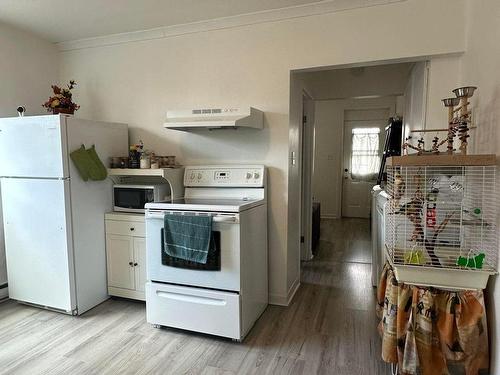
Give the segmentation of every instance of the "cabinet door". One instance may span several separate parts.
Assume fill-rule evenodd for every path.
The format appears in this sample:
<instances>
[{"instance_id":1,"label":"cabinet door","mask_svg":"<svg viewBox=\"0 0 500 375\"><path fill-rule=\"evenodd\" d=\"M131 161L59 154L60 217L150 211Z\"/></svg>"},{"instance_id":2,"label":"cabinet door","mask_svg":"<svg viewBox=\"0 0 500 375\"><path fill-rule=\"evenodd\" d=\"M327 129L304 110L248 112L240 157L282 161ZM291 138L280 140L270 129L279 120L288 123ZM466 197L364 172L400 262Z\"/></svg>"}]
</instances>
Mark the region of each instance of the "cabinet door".
<instances>
[{"instance_id":1,"label":"cabinet door","mask_svg":"<svg viewBox=\"0 0 500 375\"><path fill-rule=\"evenodd\" d=\"M134 237L133 241L135 265L135 289L138 291L143 292L145 291L146 275L146 253L145 238Z\"/></svg>"},{"instance_id":2,"label":"cabinet door","mask_svg":"<svg viewBox=\"0 0 500 375\"><path fill-rule=\"evenodd\" d=\"M133 237L129 236L123 236L107 234L106 239L107 265L108 275L108 286L113 287L130 289L134 289L135 285L135 279L133 263L134 261L134 244Z\"/></svg>"}]
</instances>

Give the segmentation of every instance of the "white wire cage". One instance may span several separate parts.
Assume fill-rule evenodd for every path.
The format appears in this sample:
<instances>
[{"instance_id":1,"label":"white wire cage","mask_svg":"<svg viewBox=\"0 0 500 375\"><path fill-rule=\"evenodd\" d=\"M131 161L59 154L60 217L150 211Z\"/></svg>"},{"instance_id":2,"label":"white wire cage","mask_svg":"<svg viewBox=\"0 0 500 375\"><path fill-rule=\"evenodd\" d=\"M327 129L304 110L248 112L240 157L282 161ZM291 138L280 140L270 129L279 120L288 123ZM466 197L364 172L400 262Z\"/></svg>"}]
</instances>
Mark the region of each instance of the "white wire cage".
<instances>
[{"instance_id":1,"label":"white wire cage","mask_svg":"<svg viewBox=\"0 0 500 375\"><path fill-rule=\"evenodd\" d=\"M489 275L496 273L498 266L498 235L496 226L497 212L497 205L494 157L482 158L471 155L455 159L445 156L434 156L420 159L416 156L394 158L387 166L387 191L391 197L386 206L386 247L389 260L394 267L399 281L415 284L460 289L485 289Z\"/></svg>"}]
</instances>

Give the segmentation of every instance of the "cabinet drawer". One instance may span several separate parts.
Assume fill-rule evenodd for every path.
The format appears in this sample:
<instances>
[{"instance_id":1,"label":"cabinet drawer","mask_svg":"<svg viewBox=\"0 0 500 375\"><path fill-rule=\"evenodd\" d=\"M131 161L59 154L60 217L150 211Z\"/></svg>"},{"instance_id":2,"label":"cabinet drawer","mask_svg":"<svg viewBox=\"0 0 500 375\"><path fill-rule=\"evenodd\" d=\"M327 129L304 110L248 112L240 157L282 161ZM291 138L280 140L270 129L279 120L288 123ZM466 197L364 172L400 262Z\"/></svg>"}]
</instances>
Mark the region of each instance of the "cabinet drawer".
<instances>
[{"instance_id":1,"label":"cabinet drawer","mask_svg":"<svg viewBox=\"0 0 500 375\"><path fill-rule=\"evenodd\" d=\"M131 222L124 221L110 220L106 220L106 234L127 235L142 237L145 237L146 232L145 227L145 222L137 222L129 221Z\"/></svg>"},{"instance_id":2,"label":"cabinet drawer","mask_svg":"<svg viewBox=\"0 0 500 375\"><path fill-rule=\"evenodd\" d=\"M238 294L234 293L172 285L149 282L146 285L146 307L147 319L149 323L199 332L241 340L240 327L240 298Z\"/></svg>"}]
</instances>

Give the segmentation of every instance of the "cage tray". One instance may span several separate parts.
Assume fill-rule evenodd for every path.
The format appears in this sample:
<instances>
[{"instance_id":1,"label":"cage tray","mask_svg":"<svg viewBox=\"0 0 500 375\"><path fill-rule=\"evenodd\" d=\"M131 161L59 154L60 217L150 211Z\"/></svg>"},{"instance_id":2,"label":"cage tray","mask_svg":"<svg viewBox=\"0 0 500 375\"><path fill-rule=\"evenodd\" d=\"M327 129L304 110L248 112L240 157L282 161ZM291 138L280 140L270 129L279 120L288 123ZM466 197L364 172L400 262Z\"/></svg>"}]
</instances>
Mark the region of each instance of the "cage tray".
<instances>
[{"instance_id":1,"label":"cage tray","mask_svg":"<svg viewBox=\"0 0 500 375\"><path fill-rule=\"evenodd\" d=\"M438 288L447 289L472 290L485 289L489 276L496 273L492 271L460 269L434 268L425 266L405 265L392 264L396 279L401 283L424 286L430 286Z\"/></svg>"}]
</instances>

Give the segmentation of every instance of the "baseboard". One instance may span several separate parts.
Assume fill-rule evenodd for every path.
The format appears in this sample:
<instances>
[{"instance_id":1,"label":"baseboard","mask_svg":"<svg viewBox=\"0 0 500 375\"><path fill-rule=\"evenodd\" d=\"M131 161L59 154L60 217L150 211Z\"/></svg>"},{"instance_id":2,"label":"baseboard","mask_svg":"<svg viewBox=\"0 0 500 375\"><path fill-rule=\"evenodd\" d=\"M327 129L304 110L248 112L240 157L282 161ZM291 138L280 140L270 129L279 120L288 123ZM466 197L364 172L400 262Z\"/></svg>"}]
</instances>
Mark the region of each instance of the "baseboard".
<instances>
[{"instance_id":1,"label":"baseboard","mask_svg":"<svg viewBox=\"0 0 500 375\"><path fill-rule=\"evenodd\" d=\"M337 215L323 214L321 215L321 219L338 219L338 216Z\"/></svg>"},{"instance_id":2,"label":"baseboard","mask_svg":"<svg viewBox=\"0 0 500 375\"><path fill-rule=\"evenodd\" d=\"M143 301L145 301L145 292L143 292L132 290L120 288L112 287L108 287L108 293L110 296L114 296L131 299Z\"/></svg>"},{"instance_id":3,"label":"baseboard","mask_svg":"<svg viewBox=\"0 0 500 375\"><path fill-rule=\"evenodd\" d=\"M296 293L300 287L300 277L296 277L298 278L294 281L289 289L287 299L287 307L291 303Z\"/></svg>"},{"instance_id":4,"label":"baseboard","mask_svg":"<svg viewBox=\"0 0 500 375\"><path fill-rule=\"evenodd\" d=\"M6 283L1 285L0 286L0 300L8 298L8 284Z\"/></svg>"},{"instance_id":5,"label":"baseboard","mask_svg":"<svg viewBox=\"0 0 500 375\"><path fill-rule=\"evenodd\" d=\"M270 293L269 298L269 304L283 306L289 306L295 295L300 286L300 278L297 278L292 284L288 291L287 296L283 295L275 294Z\"/></svg>"}]
</instances>

